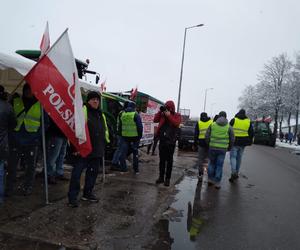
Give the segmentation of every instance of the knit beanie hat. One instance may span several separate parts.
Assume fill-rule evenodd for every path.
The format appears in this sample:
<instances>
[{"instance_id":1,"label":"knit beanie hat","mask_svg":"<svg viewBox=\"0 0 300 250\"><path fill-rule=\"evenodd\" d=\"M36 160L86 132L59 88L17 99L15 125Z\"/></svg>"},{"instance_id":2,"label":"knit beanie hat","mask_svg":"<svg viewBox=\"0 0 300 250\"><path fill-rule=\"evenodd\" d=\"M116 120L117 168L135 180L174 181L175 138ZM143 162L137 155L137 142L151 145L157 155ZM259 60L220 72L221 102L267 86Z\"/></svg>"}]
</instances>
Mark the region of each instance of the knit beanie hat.
<instances>
[{"instance_id":1,"label":"knit beanie hat","mask_svg":"<svg viewBox=\"0 0 300 250\"><path fill-rule=\"evenodd\" d=\"M90 91L87 96L86 102L87 101L88 102L90 100L94 98L96 98L100 100L100 94L98 92L94 91Z\"/></svg>"},{"instance_id":2,"label":"knit beanie hat","mask_svg":"<svg viewBox=\"0 0 300 250\"><path fill-rule=\"evenodd\" d=\"M225 111L221 111L220 113L219 111L219 117L223 117L226 118L227 116L226 112Z\"/></svg>"}]
</instances>

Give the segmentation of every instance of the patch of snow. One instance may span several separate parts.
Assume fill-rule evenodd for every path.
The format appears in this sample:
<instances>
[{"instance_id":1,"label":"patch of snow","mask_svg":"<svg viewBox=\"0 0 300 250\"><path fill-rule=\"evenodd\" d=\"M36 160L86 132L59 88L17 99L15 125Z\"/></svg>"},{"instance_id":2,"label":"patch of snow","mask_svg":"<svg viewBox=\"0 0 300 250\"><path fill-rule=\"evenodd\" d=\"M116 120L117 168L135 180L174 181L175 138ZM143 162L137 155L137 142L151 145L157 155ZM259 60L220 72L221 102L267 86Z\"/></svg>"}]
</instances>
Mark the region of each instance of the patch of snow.
<instances>
[{"instance_id":1,"label":"patch of snow","mask_svg":"<svg viewBox=\"0 0 300 250\"><path fill-rule=\"evenodd\" d=\"M291 149L298 150L300 151L300 145L297 144L297 142L293 142L290 144L283 141L282 143L278 138L276 141L276 146L278 147L287 148Z\"/></svg>"}]
</instances>

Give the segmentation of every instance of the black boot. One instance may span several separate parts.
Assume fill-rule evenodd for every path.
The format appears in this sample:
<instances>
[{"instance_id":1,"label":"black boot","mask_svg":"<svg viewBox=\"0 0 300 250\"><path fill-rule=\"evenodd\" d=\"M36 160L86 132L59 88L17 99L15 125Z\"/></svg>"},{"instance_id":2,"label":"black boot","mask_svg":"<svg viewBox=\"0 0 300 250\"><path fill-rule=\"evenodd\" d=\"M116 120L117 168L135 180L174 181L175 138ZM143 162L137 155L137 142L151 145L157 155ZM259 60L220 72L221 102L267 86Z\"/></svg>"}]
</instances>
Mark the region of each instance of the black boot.
<instances>
[{"instance_id":1,"label":"black boot","mask_svg":"<svg viewBox=\"0 0 300 250\"><path fill-rule=\"evenodd\" d=\"M160 177L156 180L156 184L159 184L164 183L164 178Z\"/></svg>"},{"instance_id":2,"label":"black boot","mask_svg":"<svg viewBox=\"0 0 300 250\"><path fill-rule=\"evenodd\" d=\"M170 179L165 179L164 186L170 186Z\"/></svg>"},{"instance_id":3,"label":"black boot","mask_svg":"<svg viewBox=\"0 0 300 250\"><path fill-rule=\"evenodd\" d=\"M234 183L235 178L236 180L235 174L231 174L231 177L229 178L229 182Z\"/></svg>"}]
</instances>

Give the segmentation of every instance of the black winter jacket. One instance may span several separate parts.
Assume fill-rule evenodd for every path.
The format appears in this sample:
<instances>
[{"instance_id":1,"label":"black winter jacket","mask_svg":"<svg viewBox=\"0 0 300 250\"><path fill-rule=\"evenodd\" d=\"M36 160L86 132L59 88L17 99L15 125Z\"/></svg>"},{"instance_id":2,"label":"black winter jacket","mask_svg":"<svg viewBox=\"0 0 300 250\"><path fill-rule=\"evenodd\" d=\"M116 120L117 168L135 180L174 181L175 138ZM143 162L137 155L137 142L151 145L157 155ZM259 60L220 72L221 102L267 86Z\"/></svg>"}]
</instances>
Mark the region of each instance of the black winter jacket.
<instances>
[{"instance_id":1,"label":"black winter jacket","mask_svg":"<svg viewBox=\"0 0 300 250\"><path fill-rule=\"evenodd\" d=\"M99 158L104 156L105 144L105 127L103 118L102 113L102 111L93 109L87 103L87 109L88 119L87 123L91 142L92 148L92 152L86 157L91 158Z\"/></svg>"},{"instance_id":2,"label":"black winter jacket","mask_svg":"<svg viewBox=\"0 0 300 250\"><path fill-rule=\"evenodd\" d=\"M8 133L13 130L16 126L17 124L15 115L13 110L10 104L5 101L1 99L0 100L0 159L6 159L8 155Z\"/></svg>"}]
</instances>

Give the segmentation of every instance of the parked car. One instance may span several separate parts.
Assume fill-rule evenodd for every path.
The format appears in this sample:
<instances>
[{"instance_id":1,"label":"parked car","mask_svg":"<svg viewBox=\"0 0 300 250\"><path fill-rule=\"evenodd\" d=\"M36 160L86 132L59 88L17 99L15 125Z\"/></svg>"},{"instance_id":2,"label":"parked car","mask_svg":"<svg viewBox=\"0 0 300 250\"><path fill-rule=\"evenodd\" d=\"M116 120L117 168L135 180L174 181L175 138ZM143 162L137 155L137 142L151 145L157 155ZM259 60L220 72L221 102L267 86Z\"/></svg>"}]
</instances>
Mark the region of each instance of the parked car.
<instances>
[{"instance_id":1,"label":"parked car","mask_svg":"<svg viewBox=\"0 0 300 250\"><path fill-rule=\"evenodd\" d=\"M193 120L187 120L182 126L181 124L180 131L178 141L178 148L181 149L188 148L192 148L194 144L194 134L195 128L197 121Z\"/></svg>"}]
</instances>

